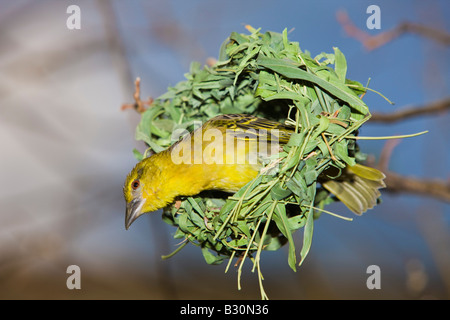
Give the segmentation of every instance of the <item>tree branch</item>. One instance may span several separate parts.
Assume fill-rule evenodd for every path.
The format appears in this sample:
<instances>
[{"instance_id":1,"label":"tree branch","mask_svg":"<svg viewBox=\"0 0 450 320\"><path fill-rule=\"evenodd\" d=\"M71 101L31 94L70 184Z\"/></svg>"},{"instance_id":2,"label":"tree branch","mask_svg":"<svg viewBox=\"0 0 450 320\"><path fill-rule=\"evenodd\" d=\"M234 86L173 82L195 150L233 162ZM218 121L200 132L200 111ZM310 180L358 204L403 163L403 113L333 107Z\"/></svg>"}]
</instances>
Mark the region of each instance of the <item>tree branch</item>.
<instances>
[{"instance_id":1,"label":"tree branch","mask_svg":"<svg viewBox=\"0 0 450 320\"><path fill-rule=\"evenodd\" d=\"M450 203L450 181L446 181L435 179L422 179L411 177L403 176L393 172L389 171L385 171L386 178L385 179L386 187L388 191L396 193L410 193L425 196L432 197L436 199Z\"/></svg>"},{"instance_id":2,"label":"tree branch","mask_svg":"<svg viewBox=\"0 0 450 320\"><path fill-rule=\"evenodd\" d=\"M402 140L394 139L396 140L388 140L381 152L378 164L375 164L374 161L368 161L375 167L382 171L386 176L384 181L386 185L386 191L394 193L408 193L431 197L446 202L450 202L450 180L419 178L404 176L393 172L388 169L390 158L395 148Z\"/></svg>"},{"instance_id":3,"label":"tree branch","mask_svg":"<svg viewBox=\"0 0 450 320\"><path fill-rule=\"evenodd\" d=\"M399 35L405 33L414 33L426 38L434 40L436 42L446 46L450 46L450 34L443 30L423 25L416 23L406 21L397 26L398 32Z\"/></svg>"},{"instance_id":4,"label":"tree branch","mask_svg":"<svg viewBox=\"0 0 450 320\"><path fill-rule=\"evenodd\" d=\"M370 122L383 122L390 123L404 120L413 117L424 115L430 115L438 113L444 112L450 109L450 97L446 97L446 98L439 100L433 102L423 106L417 107L406 107L395 112L391 113L372 113L371 117Z\"/></svg>"},{"instance_id":5,"label":"tree branch","mask_svg":"<svg viewBox=\"0 0 450 320\"><path fill-rule=\"evenodd\" d=\"M361 42L366 49L370 51L382 46L400 36L406 33L413 33L426 38L433 40L438 43L448 46L450 45L450 34L443 30L438 29L416 23L406 21L401 23L392 29L374 36L359 28L353 23L346 12L340 9L337 13L337 19L343 28L347 35L356 39Z\"/></svg>"}]
</instances>

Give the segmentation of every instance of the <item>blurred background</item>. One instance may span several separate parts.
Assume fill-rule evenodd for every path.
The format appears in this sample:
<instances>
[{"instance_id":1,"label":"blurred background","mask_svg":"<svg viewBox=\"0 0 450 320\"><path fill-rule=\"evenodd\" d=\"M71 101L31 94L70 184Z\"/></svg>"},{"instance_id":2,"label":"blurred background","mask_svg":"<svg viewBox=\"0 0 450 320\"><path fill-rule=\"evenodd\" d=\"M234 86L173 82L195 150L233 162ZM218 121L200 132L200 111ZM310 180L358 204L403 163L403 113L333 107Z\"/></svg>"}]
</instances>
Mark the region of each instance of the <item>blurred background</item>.
<instances>
[{"instance_id":1,"label":"blurred background","mask_svg":"<svg viewBox=\"0 0 450 320\"><path fill-rule=\"evenodd\" d=\"M370 92L363 98L373 112L391 113L408 106L423 106L449 97L450 54L448 42L440 41L416 31L405 32L375 48L365 45L362 39L389 31L407 21L450 33L450 3L445 0L417 1L324 1L259 1L155 0L148 1L0 0L0 299L260 299L257 275L251 272L251 263L247 262L242 281L242 290L238 291L236 268L224 273L225 265L213 266L205 263L199 248L189 245L169 260L161 260L161 256L172 252L180 241L173 239L174 229L163 222L159 213L142 216L127 232L124 227L125 204L122 193L124 179L135 163L133 148L143 151L146 147L134 140L134 131L140 116L133 110L121 110L122 104L133 102L134 79L141 77L141 98L158 96L183 79L191 61L206 62L209 57L217 57L220 45L232 31L246 33L245 24L272 31L290 30L289 39L314 56L322 52L333 52L333 46L339 47L347 57L348 78L366 83L370 77L370 87L381 92L396 104L391 105L378 95ZM265 291L271 299L450 299L450 206L448 201L429 196L386 190L383 194L383 204L350 222L323 214L315 223L312 248L303 265L294 273L287 264L287 248L262 254ZM371 121L362 128L361 136L381 136L429 131L426 135L402 140L390 153L389 170L403 176L449 182L450 147L449 111L436 114L425 114L392 123ZM68 265L78 265L81 270L81 290L69 290L66 285ZM363 141L360 147L377 161L386 149L386 141ZM366 285L369 265L379 265L381 272L381 289L369 290ZM372 3L380 7L381 29L367 29L366 22L371 15L365 12ZM75 3L81 10L81 29L70 30L66 23L71 14L65 11ZM329 210L351 216L342 205L337 204ZM300 249L302 234L293 234Z\"/></svg>"}]
</instances>

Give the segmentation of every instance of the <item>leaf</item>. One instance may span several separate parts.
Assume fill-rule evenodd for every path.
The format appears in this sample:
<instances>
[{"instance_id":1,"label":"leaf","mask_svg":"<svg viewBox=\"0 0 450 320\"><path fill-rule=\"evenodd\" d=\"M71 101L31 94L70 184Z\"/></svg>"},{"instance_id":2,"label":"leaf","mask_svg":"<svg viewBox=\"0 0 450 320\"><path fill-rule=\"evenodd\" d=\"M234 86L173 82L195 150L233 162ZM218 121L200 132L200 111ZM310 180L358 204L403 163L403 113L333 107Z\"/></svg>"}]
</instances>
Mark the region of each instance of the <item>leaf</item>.
<instances>
[{"instance_id":1,"label":"leaf","mask_svg":"<svg viewBox=\"0 0 450 320\"><path fill-rule=\"evenodd\" d=\"M319 135L328 129L329 123L330 123L328 118L325 116L320 116L319 120L319 124L317 128L314 132L311 137L311 141L312 140L316 139Z\"/></svg>"},{"instance_id":2,"label":"leaf","mask_svg":"<svg viewBox=\"0 0 450 320\"><path fill-rule=\"evenodd\" d=\"M304 176L306 184L307 185L309 186L310 185L316 181L318 174L314 167L308 171L305 172Z\"/></svg>"},{"instance_id":3,"label":"leaf","mask_svg":"<svg viewBox=\"0 0 450 320\"><path fill-rule=\"evenodd\" d=\"M347 64L346 59L342 52L336 47L334 47L335 57L335 71L338 76L338 77L342 83L346 83Z\"/></svg>"},{"instance_id":4,"label":"leaf","mask_svg":"<svg viewBox=\"0 0 450 320\"><path fill-rule=\"evenodd\" d=\"M287 144L289 146L301 146L304 140L305 134L305 132L303 131L299 133L292 133L289 140Z\"/></svg>"},{"instance_id":5,"label":"leaf","mask_svg":"<svg viewBox=\"0 0 450 320\"><path fill-rule=\"evenodd\" d=\"M360 82L348 79L346 79L345 84L346 84L358 95L360 95L366 92L367 90Z\"/></svg>"},{"instance_id":6,"label":"leaf","mask_svg":"<svg viewBox=\"0 0 450 320\"><path fill-rule=\"evenodd\" d=\"M287 180L286 185L293 193L300 197L304 198L305 196L304 189L306 189L306 185L304 186L299 182L295 175L293 177ZM303 179L300 180L304 181Z\"/></svg>"},{"instance_id":7,"label":"leaf","mask_svg":"<svg viewBox=\"0 0 450 320\"><path fill-rule=\"evenodd\" d=\"M287 157L280 171L280 173L284 173L285 172L293 167L298 164L300 157L301 149L298 147L294 147L293 153L291 149L291 151Z\"/></svg>"},{"instance_id":8,"label":"leaf","mask_svg":"<svg viewBox=\"0 0 450 320\"><path fill-rule=\"evenodd\" d=\"M178 220L178 225L179 229L185 233L189 234L190 232L190 230L193 226L189 218L189 214L187 213L183 213L185 214L181 214Z\"/></svg>"},{"instance_id":9,"label":"leaf","mask_svg":"<svg viewBox=\"0 0 450 320\"><path fill-rule=\"evenodd\" d=\"M289 224L291 228L291 230L296 230L300 228L304 227L304 226L306 222L306 217L302 214L298 214L298 215L288 218Z\"/></svg>"},{"instance_id":10,"label":"leaf","mask_svg":"<svg viewBox=\"0 0 450 320\"><path fill-rule=\"evenodd\" d=\"M266 235L266 239L267 238L270 240L268 241L266 240L264 250L267 251L275 251L279 249L284 245L285 245L287 241L285 237L280 236Z\"/></svg>"},{"instance_id":11,"label":"leaf","mask_svg":"<svg viewBox=\"0 0 450 320\"><path fill-rule=\"evenodd\" d=\"M133 150L133 153L135 157L138 161L141 161L143 158L144 157L143 154L141 154L135 147Z\"/></svg>"},{"instance_id":12,"label":"leaf","mask_svg":"<svg viewBox=\"0 0 450 320\"><path fill-rule=\"evenodd\" d=\"M328 82L310 73L299 68L298 65L290 61L282 61L278 59L264 57L260 55L257 60L258 65L272 70L282 75L292 79L298 79L308 81L317 85L326 91L345 102L362 114L364 115L368 113L368 108L362 100L343 84L340 86L335 82Z\"/></svg>"},{"instance_id":13,"label":"leaf","mask_svg":"<svg viewBox=\"0 0 450 320\"><path fill-rule=\"evenodd\" d=\"M164 112L161 107L152 107L146 111L142 114L141 119L136 129L135 138L137 141L141 140L147 143L155 152L159 152L165 149L165 147L160 146L156 144L156 142L152 139L152 135L154 134L160 137L166 137L170 136L170 132L163 131L152 124L155 118L160 114Z\"/></svg>"},{"instance_id":14,"label":"leaf","mask_svg":"<svg viewBox=\"0 0 450 320\"><path fill-rule=\"evenodd\" d=\"M240 221L237 221L237 225L240 230L245 234L248 239L252 238L251 237L250 229L249 228L246 221L242 220L238 220Z\"/></svg>"},{"instance_id":15,"label":"leaf","mask_svg":"<svg viewBox=\"0 0 450 320\"><path fill-rule=\"evenodd\" d=\"M206 247L203 247L201 248L203 256L206 262L207 263L213 265L221 264L225 258L225 257L218 256L214 254Z\"/></svg>"},{"instance_id":16,"label":"leaf","mask_svg":"<svg viewBox=\"0 0 450 320\"><path fill-rule=\"evenodd\" d=\"M180 108L176 106L171 102L170 102L166 104L166 110L169 114L171 119L173 119L172 122L175 122L173 123L177 124L180 122L182 113L181 112ZM172 129L173 131L173 128Z\"/></svg>"},{"instance_id":17,"label":"leaf","mask_svg":"<svg viewBox=\"0 0 450 320\"><path fill-rule=\"evenodd\" d=\"M313 212L312 208L310 208L307 213L306 223L304 229L303 241L303 245L300 253L301 259L299 263L299 267L301 265L309 252L309 251L311 247L313 231L313 227L314 221L313 216Z\"/></svg>"},{"instance_id":18,"label":"leaf","mask_svg":"<svg viewBox=\"0 0 450 320\"><path fill-rule=\"evenodd\" d=\"M285 189L281 187L280 183L278 183L271 189L270 193L272 197L273 200L280 200L284 199L293 193L292 192L290 189Z\"/></svg>"},{"instance_id":19,"label":"leaf","mask_svg":"<svg viewBox=\"0 0 450 320\"><path fill-rule=\"evenodd\" d=\"M193 213L189 215L191 221L197 226L203 229L207 226L205 226L204 216L202 216L202 214L204 211L199 205L194 198L190 197L187 198L187 199L190 204L195 211L196 212L191 212Z\"/></svg>"},{"instance_id":20,"label":"leaf","mask_svg":"<svg viewBox=\"0 0 450 320\"><path fill-rule=\"evenodd\" d=\"M281 91L283 92L274 93L270 95L261 95L264 100L266 101L270 101L278 99L290 99L290 100L302 102L303 104L307 104L311 101L309 99L304 97L298 93L294 92L286 91Z\"/></svg>"},{"instance_id":21,"label":"leaf","mask_svg":"<svg viewBox=\"0 0 450 320\"><path fill-rule=\"evenodd\" d=\"M335 55L334 54L322 52L313 59L318 61L323 65L334 64L335 59ZM323 61L319 61L322 59L324 59Z\"/></svg>"},{"instance_id":22,"label":"leaf","mask_svg":"<svg viewBox=\"0 0 450 320\"><path fill-rule=\"evenodd\" d=\"M204 208L202 209L194 198L190 197L187 198L187 199L191 205L197 212L199 214L203 213L204 212Z\"/></svg>"},{"instance_id":23,"label":"leaf","mask_svg":"<svg viewBox=\"0 0 450 320\"><path fill-rule=\"evenodd\" d=\"M296 271L296 262L295 245L292 237L291 228L288 220L286 214L286 209L284 205L280 203L277 203L274 213L275 213L273 217L279 229L288 240L289 245L288 262L289 265L294 272Z\"/></svg>"},{"instance_id":24,"label":"leaf","mask_svg":"<svg viewBox=\"0 0 450 320\"><path fill-rule=\"evenodd\" d=\"M356 163L354 158L349 156L348 154L348 150L347 141L343 140L337 142L335 142L333 147L335 156L342 160L349 165L352 166Z\"/></svg>"},{"instance_id":25,"label":"leaf","mask_svg":"<svg viewBox=\"0 0 450 320\"><path fill-rule=\"evenodd\" d=\"M234 81L234 85L235 85L237 81L239 76L249 62L248 61L259 53L260 47L256 45L250 50L252 51L248 52L244 59L242 59L238 67Z\"/></svg>"},{"instance_id":26,"label":"leaf","mask_svg":"<svg viewBox=\"0 0 450 320\"><path fill-rule=\"evenodd\" d=\"M342 135L345 130L346 129L342 126L338 124L334 123L330 121L330 123L326 131L329 133L333 134L337 136Z\"/></svg>"},{"instance_id":27,"label":"leaf","mask_svg":"<svg viewBox=\"0 0 450 320\"><path fill-rule=\"evenodd\" d=\"M228 60L229 57L228 56L226 52L227 46L229 45L230 41L230 37L227 37L223 42L220 47L218 59L218 63L224 62Z\"/></svg>"},{"instance_id":28,"label":"leaf","mask_svg":"<svg viewBox=\"0 0 450 320\"><path fill-rule=\"evenodd\" d=\"M318 147L320 150L323 156L325 157L329 156L329 152L328 148L323 140L318 143Z\"/></svg>"}]
</instances>

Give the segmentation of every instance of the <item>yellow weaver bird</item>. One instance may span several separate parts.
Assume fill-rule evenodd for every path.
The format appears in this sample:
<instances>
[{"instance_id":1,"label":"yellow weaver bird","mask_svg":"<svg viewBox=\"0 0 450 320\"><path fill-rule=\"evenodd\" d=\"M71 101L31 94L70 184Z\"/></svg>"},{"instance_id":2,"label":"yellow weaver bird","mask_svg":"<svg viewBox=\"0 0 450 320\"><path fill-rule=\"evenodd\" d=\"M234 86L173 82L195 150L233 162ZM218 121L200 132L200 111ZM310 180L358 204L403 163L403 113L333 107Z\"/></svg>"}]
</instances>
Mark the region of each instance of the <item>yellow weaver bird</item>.
<instances>
[{"instance_id":1,"label":"yellow weaver bird","mask_svg":"<svg viewBox=\"0 0 450 320\"><path fill-rule=\"evenodd\" d=\"M229 192L235 192L257 176L263 166L263 160L272 154L280 152L280 147L288 142L295 128L273 121L253 116L240 114L229 114L214 117L164 151L152 155L139 162L127 176L123 190L126 203L126 217L125 222L126 230L142 214L155 211L171 204L180 196L194 196L205 190L219 190ZM361 214L375 205L380 194L378 189L384 187L384 174L376 169L358 164L352 167L348 166L338 179L328 179L324 173L319 178L323 187L333 194L352 211L357 214Z\"/></svg>"}]
</instances>

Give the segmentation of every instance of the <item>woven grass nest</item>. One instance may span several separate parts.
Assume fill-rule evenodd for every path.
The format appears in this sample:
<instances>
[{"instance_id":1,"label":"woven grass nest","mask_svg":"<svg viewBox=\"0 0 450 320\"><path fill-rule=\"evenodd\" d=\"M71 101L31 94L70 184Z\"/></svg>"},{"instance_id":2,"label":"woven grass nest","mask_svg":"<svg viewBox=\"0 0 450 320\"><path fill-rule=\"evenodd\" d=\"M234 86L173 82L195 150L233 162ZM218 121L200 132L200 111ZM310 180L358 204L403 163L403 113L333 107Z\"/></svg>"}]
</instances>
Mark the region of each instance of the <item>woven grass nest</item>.
<instances>
[{"instance_id":1,"label":"woven grass nest","mask_svg":"<svg viewBox=\"0 0 450 320\"><path fill-rule=\"evenodd\" d=\"M238 289L244 263L248 257L253 264L253 270L257 271L262 299L268 298L262 285L261 256L262 250L276 250L288 243L288 264L294 271L304 260L310 249L313 232L314 220L324 213L351 220L326 210L325 206L338 200L318 183L317 178L323 171L331 166L340 169L364 160L364 155L358 150L356 139L358 130L370 117L369 108L360 97L368 90L363 84L346 78L347 64L345 57L337 47L333 53L322 53L313 58L308 51L302 51L298 43L289 41L287 29L280 33L259 31L247 25L248 34L232 33L221 46L217 62L202 67L199 63L193 63L185 81L180 82L154 101L142 115L136 130L136 139L145 141L149 148L144 155L134 150L137 159L141 160L149 151L156 152L162 151L172 144L171 136L174 130L181 129L193 130L200 123L220 114L241 113L264 117L296 126L297 130L278 155L266 164L267 168L277 168L269 174L262 174L234 194L207 192L194 197L181 198L176 205L166 208L162 215L163 221L177 228L173 237L185 240L173 253L162 258L169 258L189 243L199 246L207 264L219 264L228 259L227 271L234 257L238 260ZM303 228L303 241L301 249L296 250L293 238L294 231Z\"/></svg>"}]
</instances>

